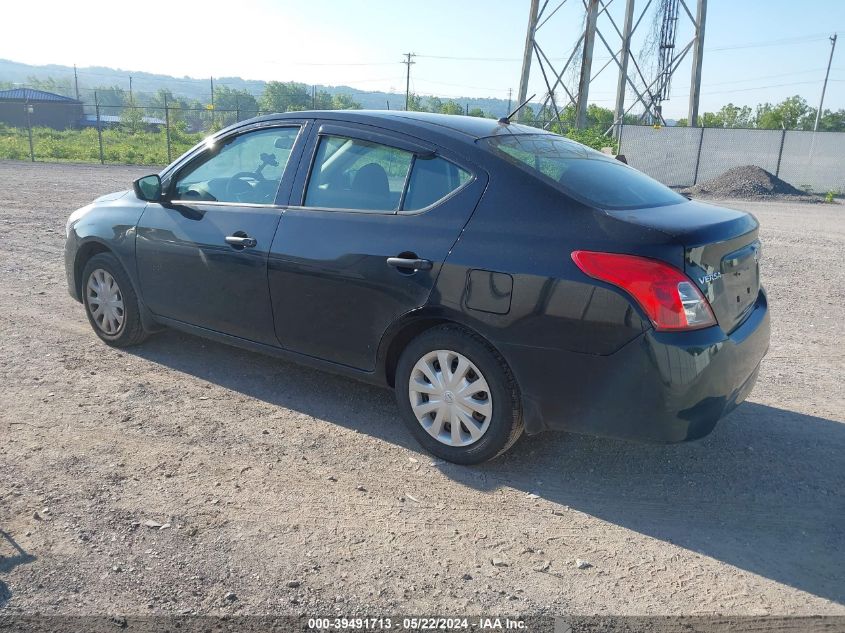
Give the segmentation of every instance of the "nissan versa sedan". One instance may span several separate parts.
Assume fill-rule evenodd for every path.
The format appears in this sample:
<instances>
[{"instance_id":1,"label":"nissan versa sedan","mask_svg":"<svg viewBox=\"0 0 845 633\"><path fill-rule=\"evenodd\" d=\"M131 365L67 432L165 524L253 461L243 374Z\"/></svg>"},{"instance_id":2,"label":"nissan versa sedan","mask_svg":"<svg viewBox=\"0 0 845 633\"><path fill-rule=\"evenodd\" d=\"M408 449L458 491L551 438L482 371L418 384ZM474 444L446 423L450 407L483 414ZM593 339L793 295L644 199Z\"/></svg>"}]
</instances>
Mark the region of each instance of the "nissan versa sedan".
<instances>
[{"instance_id":1,"label":"nissan versa sedan","mask_svg":"<svg viewBox=\"0 0 845 633\"><path fill-rule=\"evenodd\" d=\"M769 342L768 298L760 284L758 224L751 214L689 200L617 160L552 133L503 120L404 112L329 111L277 114L241 122L212 136L157 174L137 179L132 190L107 195L74 212L67 222L66 267L70 294L83 304L93 331L107 344L120 347L137 344L162 327L169 327L394 388L403 424L424 448L444 460L465 464L481 463L506 451L522 435L550 429L653 442L676 442L703 437L751 391Z\"/></svg>"}]
</instances>

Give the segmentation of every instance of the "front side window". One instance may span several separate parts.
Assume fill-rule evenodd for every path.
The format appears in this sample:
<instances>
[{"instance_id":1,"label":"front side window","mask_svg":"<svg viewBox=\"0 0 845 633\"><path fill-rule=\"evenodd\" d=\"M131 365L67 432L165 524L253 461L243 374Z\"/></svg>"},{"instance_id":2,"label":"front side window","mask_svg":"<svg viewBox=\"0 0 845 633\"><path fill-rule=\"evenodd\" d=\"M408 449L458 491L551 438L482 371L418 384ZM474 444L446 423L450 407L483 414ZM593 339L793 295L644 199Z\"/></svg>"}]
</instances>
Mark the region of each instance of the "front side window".
<instances>
[{"instance_id":1,"label":"front side window","mask_svg":"<svg viewBox=\"0 0 845 633\"><path fill-rule=\"evenodd\" d=\"M281 127L251 131L226 140L218 147L211 149L199 163L189 167L178 176L174 188L174 198L183 201L201 201L255 204L273 204L280 182L300 127Z\"/></svg>"},{"instance_id":2,"label":"front side window","mask_svg":"<svg viewBox=\"0 0 845 633\"><path fill-rule=\"evenodd\" d=\"M555 135L513 135L486 138L481 141L497 155L545 180L552 182L576 199L601 209L623 209L664 206L686 202L686 198L642 173L600 153L568 139Z\"/></svg>"},{"instance_id":3,"label":"front side window","mask_svg":"<svg viewBox=\"0 0 845 633\"><path fill-rule=\"evenodd\" d=\"M386 211L398 211L413 157L410 152L363 140L324 135L320 139L314 163L308 184L304 203L306 207Z\"/></svg>"}]
</instances>

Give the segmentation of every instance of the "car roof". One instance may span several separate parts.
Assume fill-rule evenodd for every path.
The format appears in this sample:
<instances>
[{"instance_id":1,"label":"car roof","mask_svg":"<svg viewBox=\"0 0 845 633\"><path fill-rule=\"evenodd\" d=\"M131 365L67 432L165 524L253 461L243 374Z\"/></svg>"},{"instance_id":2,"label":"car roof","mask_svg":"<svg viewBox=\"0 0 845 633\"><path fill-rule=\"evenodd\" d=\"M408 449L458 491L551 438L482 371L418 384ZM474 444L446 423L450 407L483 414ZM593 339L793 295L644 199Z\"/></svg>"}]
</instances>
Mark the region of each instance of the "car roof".
<instances>
[{"instance_id":1,"label":"car roof","mask_svg":"<svg viewBox=\"0 0 845 633\"><path fill-rule=\"evenodd\" d=\"M386 110L315 110L272 114L260 118L266 120L271 120L291 118L319 118L375 125L388 125L398 131L434 131L451 136L475 139L498 135L504 132L511 134L550 134L544 130L516 123L503 124L495 119L477 117L421 112Z\"/></svg>"}]
</instances>

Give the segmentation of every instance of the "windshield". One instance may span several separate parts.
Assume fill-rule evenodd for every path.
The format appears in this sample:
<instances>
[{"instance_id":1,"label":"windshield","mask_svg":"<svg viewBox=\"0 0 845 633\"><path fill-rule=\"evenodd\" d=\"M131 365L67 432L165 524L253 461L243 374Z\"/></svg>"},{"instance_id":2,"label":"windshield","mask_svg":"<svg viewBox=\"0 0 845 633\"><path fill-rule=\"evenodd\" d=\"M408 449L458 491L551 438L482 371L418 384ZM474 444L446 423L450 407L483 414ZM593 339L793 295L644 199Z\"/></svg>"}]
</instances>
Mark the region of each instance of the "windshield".
<instances>
[{"instance_id":1,"label":"windshield","mask_svg":"<svg viewBox=\"0 0 845 633\"><path fill-rule=\"evenodd\" d=\"M604 209L624 209L663 206L685 202L686 198L638 171L612 158L566 138L552 134L518 135L511 134L486 138L481 141L497 155L525 170L556 186L572 197L589 205Z\"/></svg>"}]
</instances>

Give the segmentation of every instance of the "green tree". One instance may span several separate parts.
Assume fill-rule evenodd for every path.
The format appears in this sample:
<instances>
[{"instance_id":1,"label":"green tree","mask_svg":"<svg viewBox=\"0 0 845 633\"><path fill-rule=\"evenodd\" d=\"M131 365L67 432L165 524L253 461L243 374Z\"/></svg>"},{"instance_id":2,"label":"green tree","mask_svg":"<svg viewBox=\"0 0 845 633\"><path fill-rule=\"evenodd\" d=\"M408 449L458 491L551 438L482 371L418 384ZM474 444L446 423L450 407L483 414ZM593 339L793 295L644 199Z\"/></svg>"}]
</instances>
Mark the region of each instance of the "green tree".
<instances>
[{"instance_id":1,"label":"green tree","mask_svg":"<svg viewBox=\"0 0 845 633\"><path fill-rule=\"evenodd\" d=\"M121 88L116 86L106 87L101 87L94 88L96 99L100 106L100 114L104 116L108 115L113 116L118 116L122 114L123 108L128 102L128 93Z\"/></svg>"},{"instance_id":2,"label":"green tree","mask_svg":"<svg viewBox=\"0 0 845 633\"><path fill-rule=\"evenodd\" d=\"M71 79L57 80L51 77L44 79L40 79L30 75L27 79L27 86L33 89L54 93L69 97L75 98L75 91Z\"/></svg>"},{"instance_id":3,"label":"green tree","mask_svg":"<svg viewBox=\"0 0 845 633\"><path fill-rule=\"evenodd\" d=\"M515 118L518 122L528 124L533 124L536 120L536 116L535 112L533 108L530 104L527 104L521 108L516 115Z\"/></svg>"},{"instance_id":4,"label":"green tree","mask_svg":"<svg viewBox=\"0 0 845 633\"><path fill-rule=\"evenodd\" d=\"M728 128L749 128L754 127L755 122L752 109L748 106L737 106L732 103L728 103L717 112L705 112L700 115L699 120L699 125L703 127ZM677 122L677 126L687 126L687 119L682 119Z\"/></svg>"},{"instance_id":5,"label":"green tree","mask_svg":"<svg viewBox=\"0 0 845 633\"><path fill-rule=\"evenodd\" d=\"M731 128L749 128L753 126L754 122L753 111L749 106L737 106L732 103L728 103L719 110L718 115L722 123L722 127Z\"/></svg>"},{"instance_id":6,"label":"green tree","mask_svg":"<svg viewBox=\"0 0 845 633\"><path fill-rule=\"evenodd\" d=\"M333 98L331 94L324 90L320 90L315 94L314 100L313 109L320 110L329 110L333 109Z\"/></svg>"},{"instance_id":7,"label":"green tree","mask_svg":"<svg viewBox=\"0 0 845 633\"><path fill-rule=\"evenodd\" d=\"M472 117L484 118L487 116L483 110L484 109L478 108L480 107L475 107L471 109L470 108L468 115Z\"/></svg>"},{"instance_id":8,"label":"green tree","mask_svg":"<svg viewBox=\"0 0 845 633\"><path fill-rule=\"evenodd\" d=\"M424 112L429 110L425 107L422 102L422 98L418 95L411 93L408 98L408 105L407 109L411 111Z\"/></svg>"},{"instance_id":9,"label":"green tree","mask_svg":"<svg viewBox=\"0 0 845 633\"><path fill-rule=\"evenodd\" d=\"M444 114L460 115L464 113L464 108L460 104L453 100L449 100L441 105L440 112Z\"/></svg>"},{"instance_id":10,"label":"green tree","mask_svg":"<svg viewBox=\"0 0 845 633\"><path fill-rule=\"evenodd\" d=\"M756 127L763 129L812 129L813 122L809 119L814 118L814 113L803 97L795 95L777 104L765 103L757 106L756 117Z\"/></svg>"},{"instance_id":11,"label":"green tree","mask_svg":"<svg viewBox=\"0 0 845 633\"><path fill-rule=\"evenodd\" d=\"M824 110L819 122L819 130L830 131L837 131L841 132L845 131L845 109L840 109L834 112L828 109L829 110ZM813 114L815 117L815 112Z\"/></svg>"},{"instance_id":12,"label":"green tree","mask_svg":"<svg viewBox=\"0 0 845 633\"><path fill-rule=\"evenodd\" d=\"M215 98L214 102L215 118L224 125L228 125L237 121L251 118L257 115L259 109L257 99L246 90L240 90L221 85L215 88Z\"/></svg>"},{"instance_id":13,"label":"green tree","mask_svg":"<svg viewBox=\"0 0 845 633\"><path fill-rule=\"evenodd\" d=\"M134 104L134 101L129 101L123 109L121 116L121 125L125 131L131 134L138 134L144 131L145 127L144 116L144 110Z\"/></svg>"},{"instance_id":14,"label":"green tree","mask_svg":"<svg viewBox=\"0 0 845 633\"><path fill-rule=\"evenodd\" d=\"M439 97L433 96L427 98L427 110L431 112L441 112L443 105L442 101Z\"/></svg>"},{"instance_id":15,"label":"green tree","mask_svg":"<svg viewBox=\"0 0 845 633\"><path fill-rule=\"evenodd\" d=\"M361 104L357 102L348 94L335 94L332 98L331 105L332 109L337 109L356 110L361 109Z\"/></svg>"},{"instance_id":16,"label":"green tree","mask_svg":"<svg viewBox=\"0 0 845 633\"><path fill-rule=\"evenodd\" d=\"M723 127L723 123L721 117L717 113L707 112L703 112L699 117L698 123L700 127L717 128Z\"/></svg>"},{"instance_id":17,"label":"green tree","mask_svg":"<svg viewBox=\"0 0 845 633\"><path fill-rule=\"evenodd\" d=\"M290 82L283 82L273 81L267 83L260 100L260 109L265 112L280 112L299 111L309 109L312 101L310 92L305 84Z\"/></svg>"},{"instance_id":18,"label":"green tree","mask_svg":"<svg viewBox=\"0 0 845 633\"><path fill-rule=\"evenodd\" d=\"M614 121L614 112L610 109L593 104L589 104L587 110L587 126L591 128L598 128L603 132L612 126Z\"/></svg>"}]
</instances>

